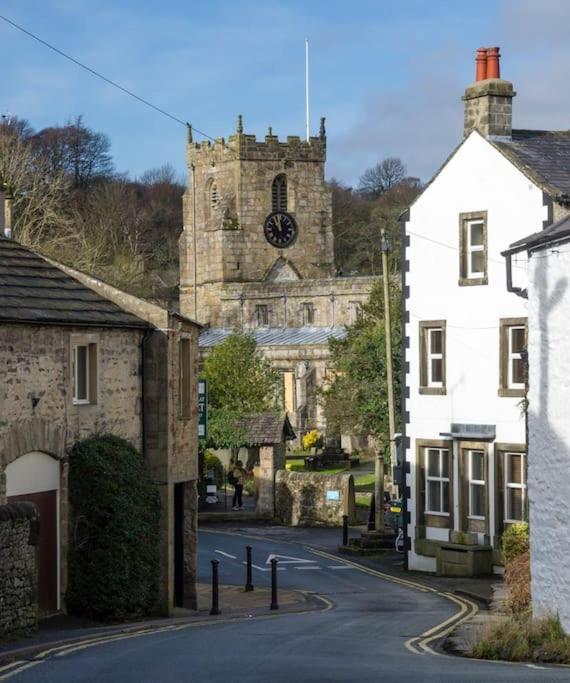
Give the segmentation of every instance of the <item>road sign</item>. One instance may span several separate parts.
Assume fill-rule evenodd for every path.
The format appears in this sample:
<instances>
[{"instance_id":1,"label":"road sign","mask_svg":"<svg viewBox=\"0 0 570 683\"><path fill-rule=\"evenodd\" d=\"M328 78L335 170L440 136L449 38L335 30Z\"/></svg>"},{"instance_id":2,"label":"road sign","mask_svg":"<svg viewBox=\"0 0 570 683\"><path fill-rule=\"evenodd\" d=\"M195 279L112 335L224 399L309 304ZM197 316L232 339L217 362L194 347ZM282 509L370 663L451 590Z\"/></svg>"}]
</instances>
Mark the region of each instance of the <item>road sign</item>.
<instances>
[{"instance_id":1,"label":"road sign","mask_svg":"<svg viewBox=\"0 0 570 683\"><path fill-rule=\"evenodd\" d=\"M207 438L207 381L202 379L198 383L198 399L199 413L198 434L199 438Z\"/></svg>"}]
</instances>

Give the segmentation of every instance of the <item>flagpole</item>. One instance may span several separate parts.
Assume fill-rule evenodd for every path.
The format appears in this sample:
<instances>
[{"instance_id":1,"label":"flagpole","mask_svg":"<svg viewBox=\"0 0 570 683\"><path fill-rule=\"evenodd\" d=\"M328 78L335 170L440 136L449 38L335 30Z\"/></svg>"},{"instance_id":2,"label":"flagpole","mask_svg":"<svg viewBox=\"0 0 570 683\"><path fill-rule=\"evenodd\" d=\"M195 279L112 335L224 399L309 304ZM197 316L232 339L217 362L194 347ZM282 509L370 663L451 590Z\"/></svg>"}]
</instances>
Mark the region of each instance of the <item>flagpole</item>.
<instances>
[{"instance_id":1,"label":"flagpole","mask_svg":"<svg viewBox=\"0 0 570 683\"><path fill-rule=\"evenodd\" d=\"M309 97L309 43L307 38L305 41L305 86L306 120L306 138L309 142L310 132L310 120Z\"/></svg>"}]
</instances>

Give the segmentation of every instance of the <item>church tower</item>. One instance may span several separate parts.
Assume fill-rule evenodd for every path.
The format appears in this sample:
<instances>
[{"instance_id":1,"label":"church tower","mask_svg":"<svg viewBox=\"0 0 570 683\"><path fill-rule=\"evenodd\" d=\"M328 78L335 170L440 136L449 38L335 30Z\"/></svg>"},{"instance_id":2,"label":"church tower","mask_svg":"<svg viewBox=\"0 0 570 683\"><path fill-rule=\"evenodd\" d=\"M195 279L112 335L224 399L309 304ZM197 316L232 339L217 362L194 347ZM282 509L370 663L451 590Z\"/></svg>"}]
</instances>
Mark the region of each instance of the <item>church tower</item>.
<instances>
[{"instance_id":1,"label":"church tower","mask_svg":"<svg viewBox=\"0 0 570 683\"><path fill-rule=\"evenodd\" d=\"M187 152L189 175L189 186L184 199L184 229L180 243L181 277L180 292L181 312L203 324L221 327L230 327L240 324L238 303L248 289L265 287L270 293L272 283L333 277L334 268L331 193L325 182L326 136L323 118L318 136L305 141L290 135L283 143L270 129L262 142L244 132L242 119L239 115L236 132L228 140L194 143L190 128Z\"/></svg>"}]
</instances>

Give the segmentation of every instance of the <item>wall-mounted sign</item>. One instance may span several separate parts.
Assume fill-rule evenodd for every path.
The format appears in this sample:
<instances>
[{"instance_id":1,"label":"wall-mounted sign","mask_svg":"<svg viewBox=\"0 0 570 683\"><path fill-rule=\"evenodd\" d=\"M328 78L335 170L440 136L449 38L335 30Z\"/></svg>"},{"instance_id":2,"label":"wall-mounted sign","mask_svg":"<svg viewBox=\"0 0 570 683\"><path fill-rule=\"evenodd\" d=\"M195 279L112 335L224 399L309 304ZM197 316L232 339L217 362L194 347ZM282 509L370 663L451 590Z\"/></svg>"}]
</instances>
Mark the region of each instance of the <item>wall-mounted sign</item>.
<instances>
[{"instance_id":1,"label":"wall-mounted sign","mask_svg":"<svg viewBox=\"0 0 570 683\"><path fill-rule=\"evenodd\" d=\"M206 380L199 380L198 385L198 399L199 413L198 434L199 438L207 438L207 384Z\"/></svg>"},{"instance_id":2,"label":"wall-mounted sign","mask_svg":"<svg viewBox=\"0 0 570 683\"><path fill-rule=\"evenodd\" d=\"M340 500L340 491L338 490L327 490L326 494L326 498L327 502L339 502Z\"/></svg>"}]
</instances>

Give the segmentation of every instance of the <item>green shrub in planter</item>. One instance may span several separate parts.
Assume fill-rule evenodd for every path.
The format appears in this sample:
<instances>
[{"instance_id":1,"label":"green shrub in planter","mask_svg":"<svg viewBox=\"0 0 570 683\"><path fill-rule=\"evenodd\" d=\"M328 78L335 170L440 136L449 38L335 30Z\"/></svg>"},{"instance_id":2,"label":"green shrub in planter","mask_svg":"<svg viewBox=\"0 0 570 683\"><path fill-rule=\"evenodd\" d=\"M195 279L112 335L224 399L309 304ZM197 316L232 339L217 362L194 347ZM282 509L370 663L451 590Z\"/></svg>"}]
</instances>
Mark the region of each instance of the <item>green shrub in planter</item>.
<instances>
[{"instance_id":1,"label":"green shrub in planter","mask_svg":"<svg viewBox=\"0 0 570 683\"><path fill-rule=\"evenodd\" d=\"M74 445L70 455L69 480L69 497L71 508L71 536L69 562L69 585L66 597L67 610L72 613L104 621L119 621L147 615L156 609L160 576L160 499L157 485L152 482L146 469L142 457L132 445L120 438L110 435L90 437Z\"/></svg>"},{"instance_id":2,"label":"green shrub in planter","mask_svg":"<svg viewBox=\"0 0 570 683\"><path fill-rule=\"evenodd\" d=\"M204 472L207 476L208 471L212 471L214 475L214 480L217 487L222 488L224 484L224 468L220 459L214 454L207 450L204 455Z\"/></svg>"},{"instance_id":3,"label":"green shrub in planter","mask_svg":"<svg viewBox=\"0 0 570 683\"><path fill-rule=\"evenodd\" d=\"M529 527L527 523L517 523L508 527L502 535L502 550L504 558L507 563L512 559L529 551Z\"/></svg>"}]
</instances>

